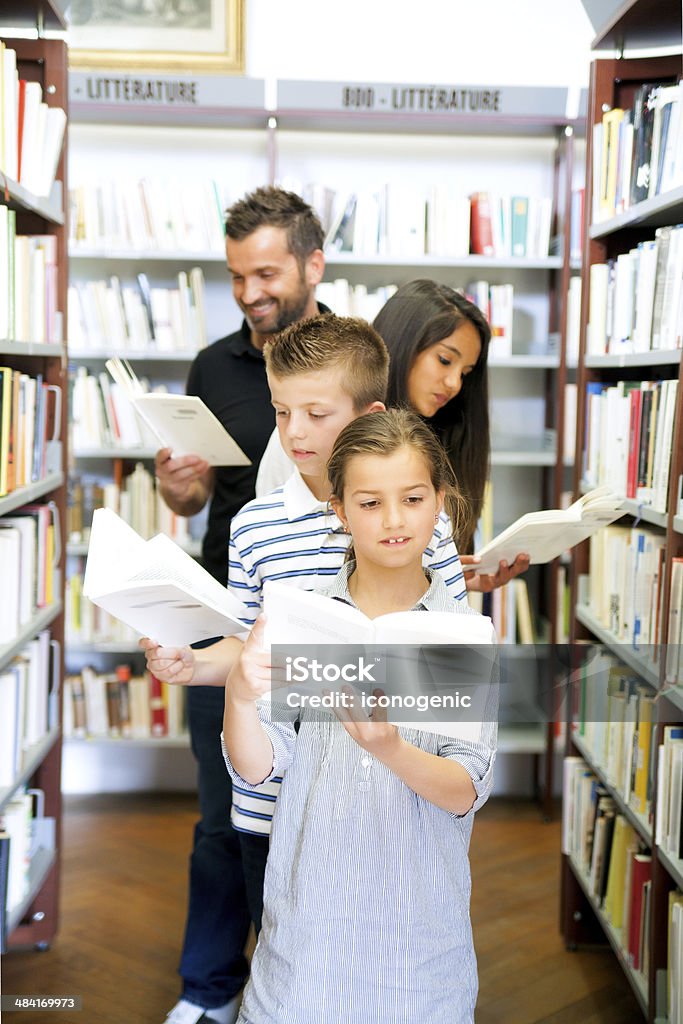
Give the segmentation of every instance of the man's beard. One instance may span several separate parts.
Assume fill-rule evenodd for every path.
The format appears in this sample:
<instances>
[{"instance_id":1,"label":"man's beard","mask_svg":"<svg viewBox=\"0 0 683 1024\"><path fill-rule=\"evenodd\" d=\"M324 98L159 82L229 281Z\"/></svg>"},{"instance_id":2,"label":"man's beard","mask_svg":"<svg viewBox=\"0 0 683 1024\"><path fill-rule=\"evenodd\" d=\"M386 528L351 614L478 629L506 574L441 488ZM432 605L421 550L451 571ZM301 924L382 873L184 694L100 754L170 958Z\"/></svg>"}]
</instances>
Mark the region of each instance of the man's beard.
<instances>
[{"instance_id":1,"label":"man's beard","mask_svg":"<svg viewBox=\"0 0 683 1024\"><path fill-rule=\"evenodd\" d=\"M302 319L309 303L310 293L306 288L305 284L302 280L302 289L296 296L275 300L277 307L275 321L272 325L268 325L263 321L252 322L248 311L243 310L249 326L255 333L265 335L276 334L292 324Z\"/></svg>"}]
</instances>

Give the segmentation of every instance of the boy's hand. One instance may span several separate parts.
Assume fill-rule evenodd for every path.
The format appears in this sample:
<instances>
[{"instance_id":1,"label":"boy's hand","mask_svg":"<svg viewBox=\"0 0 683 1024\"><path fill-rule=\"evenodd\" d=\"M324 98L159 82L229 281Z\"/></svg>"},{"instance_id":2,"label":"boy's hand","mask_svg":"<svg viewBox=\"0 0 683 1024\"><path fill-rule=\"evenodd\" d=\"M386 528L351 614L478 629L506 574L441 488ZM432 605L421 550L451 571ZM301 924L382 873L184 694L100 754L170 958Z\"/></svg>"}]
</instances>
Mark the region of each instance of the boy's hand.
<instances>
[{"instance_id":1,"label":"boy's hand","mask_svg":"<svg viewBox=\"0 0 683 1024\"><path fill-rule=\"evenodd\" d=\"M193 649L188 646L178 648L172 647L162 647L150 638L144 637L139 642L139 646L145 653L148 670L162 681L170 684L185 685L192 683L195 669L195 658Z\"/></svg>"},{"instance_id":2,"label":"boy's hand","mask_svg":"<svg viewBox=\"0 0 683 1024\"><path fill-rule=\"evenodd\" d=\"M228 675L226 683L226 695L234 704L252 703L271 691L271 652L265 649L264 637L265 625L265 617L260 615L243 647L239 657Z\"/></svg>"},{"instance_id":3,"label":"boy's hand","mask_svg":"<svg viewBox=\"0 0 683 1024\"><path fill-rule=\"evenodd\" d=\"M349 686L342 686L341 691L347 698L344 707L334 707L334 713L354 741L364 749L381 759L389 755L396 744L400 742L400 735L397 727L387 722L386 708L374 707L368 715L361 705L355 690ZM372 696L379 697L384 696L383 690L375 689Z\"/></svg>"},{"instance_id":4,"label":"boy's hand","mask_svg":"<svg viewBox=\"0 0 683 1024\"><path fill-rule=\"evenodd\" d=\"M196 481L204 477L210 469L209 464L198 456L190 455L174 458L170 448L162 448L155 455L155 474L166 496L172 500L183 501L187 499Z\"/></svg>"},{"instance_id":5,"label":"boy's hand","mask_svg":"<svg viewBox=\"0 0 683 1024\"><path fill-rule=\"evenodd\" d=\"M528 569L530 564L529 555L525 553L517 555L513 563L510 567L505 560L501 560L496 574L478 574L472 570L468 571L468 566L476 566L480 559L473 555L460 555L463 567L466 586L469 591L485 593L504 585Z\"/></svg>"}]
</instances>

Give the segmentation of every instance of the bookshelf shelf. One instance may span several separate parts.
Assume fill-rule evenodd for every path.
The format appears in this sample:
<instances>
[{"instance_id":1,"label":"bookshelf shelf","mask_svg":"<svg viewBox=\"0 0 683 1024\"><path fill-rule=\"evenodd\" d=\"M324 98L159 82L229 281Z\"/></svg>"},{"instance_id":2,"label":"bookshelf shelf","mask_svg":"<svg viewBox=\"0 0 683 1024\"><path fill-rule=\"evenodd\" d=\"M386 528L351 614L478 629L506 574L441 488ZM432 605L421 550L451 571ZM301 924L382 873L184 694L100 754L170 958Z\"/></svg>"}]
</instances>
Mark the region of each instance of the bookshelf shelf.
<instances>
[{"instance_id":1,"label":"bookshelf shelf","mask_svg":"<svg viewBox=\"0 0 683 1024\"><path fill-rule=\"evenodd\" d=\"M497 466L550 467L555 465L556 461L555 452L527 450L529 449L497 450L493 449L491 453L491 466Z\"/></svg>"},{"instance_id":2,"label":"bookshelf shelf","mask_svg":"<svg viewBox=\"0 0 683 1024\"><path fill-rule=\"evenodd\" d=\"M177 736L127 737L99 736L83 737L69 737L64 740L64 745L73 747L86 746L90 747L99 746L112 746L122 748L154 748L181 749L188 748L190 743L188 733Z\"/></svg>"},{"instance_id":3,"label":"bookshelf shelf","mask_svg":"<svg viewBox=\"0 0 683 1024\"><path fill-rule=\"evenodd\" d=\"M372 256L364 257L349 253L327 252L325 258L327 267L345 266L358 267L422 267L521 270L560 270L563 264L561 257L529 258L501 258L473 255L455 259L426 255L410 257Z\"/></svg>"},{"instance_id":4,"label":"bookshelf shelf","mask_svg":"<svg viewBox=\"0 0 683 1024\"><path fill-rule=\"evenodd\" d=\"M660 690L660 694L667 699L679 709L683 710L683 684L666 684L664 688Z\"/></svg>"},{"instance_id":5,"label":"bookshelf shelf","mask_svg":"<svg viewBox=\"0 0 683 1024\"><path fill-rule=\"evenodd\" d=\"M119 352L119 357L124 358L130 362L162 363L172 363L189 364L196 356L197 352L163 352L142 350ZM91 361L103 362L111 358L112 353L95 350L73 350L69 349L69 359L74 361L83 362Z\"/></svg>"},{"instance_id":6,"label":"bookshelf shelf","mask_svg":"<svg viewBox=\"0 0 683 1024\"><path fill-rule=\"evenodd\" d=\"M16 489L0 499L0 516L3 516L56 490L63 486L65 478L63 473L54 473L30 485Z\"/></svg>"},{"instance_id":7,"label":"bookshelf shelf","mask_svg":"<svg viewBox=\"0 0 683 1024\"><path fill-rule=\"evenodd\" d=\"M66 351L66 347L60 343L50 343L26 341L1 341L2 355L35 356L43 356L57 358L64 358Z\"/></svg>"},{"instance_id":8,"label":"bookshelf shelf","mask_svg":"<svg viewBox=\"0 0 683 1024\"><path fill-rule=\"evenodd\" d=\"M683 534L683 515L679 515L673 517L673 529L675 533Z\"/></svg>"},{"instance_id":9,"label":"bookshelf shelf","mask_svg":"<svg viewBox=\"0 0 683 1024\"><path fill-rule=\"evenodd\" d=\"M225 263L226 258L224 252L201 252L150 250L131 251L127 250L106 250L90 248L83 246L70 246L69 251L69 259L76 261L82 260L95 261L108 261L138 263L171 262L187 264L192 262L197 263Z\"/></svg>"},{"instance_id":10,"label":"bookshelf shelf","mask_svg":"<svg viewBox=\"0 0 683 1024\"><path fill-rule=\"evenodd\" d=\"M0 647L0 669L6 665L22 648L27 642L48 626L61 614L63 603L59 600L40 610L21 628L20 632L13 641Z\"/></svg>"},{"instance_id":11,"label":"bookshelf shelf","mask_svg":"<svg viewBox=\"0 0 683 1024\"><path fill-rule=\"evenodd\" d=\"M80 541L78 542L68 542L66 550L68 556L88 556L88 541ZM198 557L201 553L201 542L197 540L191 539L188 543L178 544L181 549L185 551L193 557Z\"/></svg>"},{"instance_id":12,"label":"bookshelf shelf","mask_svg":"<svg viewBox=\"0 0 683 1024\"><path fill-rule=\"evenodd\" d=\"M0 811L20 786L29 780L48 755L59 738L60 732L59 728L54 728L29 750L25 754L23 767L12 785L0 790Z\"/></svg>"},{"instance_id":13,"label":"bookshelf shelf","mask_svg":"<svg viewBox=\"0 0 683 1024\"><path fill-rule=\"evenodd\" d=\"M488 369L536 369L540 370L547 369L557 369L560 364L560 358L558 354L537 355L531 354L513 354L512 356L506 357L502 357L490 356L487 363Z\"/></svg>"},{"instance_id":14,"label":"bookshelf shelf","mask_svg":"<svg viewBox=\"0 0 683 1024\"><path fill-rule=\"evenodd\" d=\"M671 856L660 848L657 848L657 856L679 888L683 889L683 860Z\"/></svg>"},{"instance_id":15,"label":"bookshelf shelf","mask_svg":"<svg viewBox=\"0 0 683 1024\"><path fill-rule=\"evenodd\" d=\"M87 448L74 450L74 458L79 459L128 459L135 460L154 459L157 449L145 448L141 447L137 448L107 448L103 447L98 449L91 449Z\"/></svg>"},{"instance_id":16,"label":"bookshelf shelf","mask_svg":"<svg viewBox=\"0 0 683 1024\"><path fill-rule=\"evenodd\" d=\"M20 184L8 178L4 175L0 175L0 180L3 190L9 198L9 208L19 209L39 215L42 219L56 226L63 226L65 222L61 191L61 183L56 181L52 196L48 198L35 196Z\"/></svg>"},{"instance_id":17,"label":"bookshelf shelf","mask_svg":"<svg viewBox=\"0 0 683 1024\"><path fill-rule=\"evenodd\" d=\"M681 4L676 0L624 0L597 33L591 45L593 49L645 49L653 47L680 47L682 30Z\"/></svg>"},{"instance_id":18,"label":"bookshelf shelf","mask_svg":"<svg viewBox=\"0 0 683 1024\"><path fill-rule=\"evenodd\" d=\"M630 806L619 792L608 780L604 770L597 762L591 750L574 730L571 735L571 741L592 770L599 778L601 782L617 805L622 813L650 847L653 841L652 829L645 817Z\"/></svg>"},{"instance_id":19,"label":"bookshelf shelf","mask_svg":"<svg viewBox=\"0 0 683 1024\"><path fill-rule=\"evenodd\" d=\"M520 753L540 755L545 754L547 749L547 723L537 723L524 725L501 724L498 729L497 752L501 754L516 754Z\"/></svg>"},{"instance_id":20,"label":"bookshelf shelf","mask_svg":"<svg viewBox=\"0 0 683 1024\"><path fill-rule=\"evenodd\" d=\"M646 505L633 499L623 498L623 514L631 516L636 520L645 522L666 529L668 518L666 513L653 509L648 505ZM586 494L595 486L582 480L579 488L581 493Z\"/></svg>"},{"instance_id":21,"label":"bookshelf shelf","mask_svg":"<svg viewBox=\"0 0 683 1024\"><path fill-rule=\"evenodd\" d=\"M572 858L567 858L567 862L599 920L606 936L616 955L629 981L646 1018L648 1013L648 1002L647 985L643 976L632 968L622 947L619 935L605 916L597 900L591 891L588 878Z\"/></svg>"},{"instance_id":22,"label":"bookshelf shelf","mask_svg":"<svg viewBox=\"0 0 683 1024\"><path fill-rule=\"evenodd\" d=\"M4 0L2 14L4 24L17 28L34 28L56 30L64 30L67 26L66 11L68 4L67 0Z\"/></svg>"},{"instance_id":23,"label":"bookshelf shelf","mask_svg":"<svg viewBox=\"0 0 683 1024\"><path fill-rule=\"evenodd\" d=\"M585 359L585 366L589 368L622 368L654 366L674 366L680 363L683 354L683 350L677 349L668 351L652 351L636 353L628 353L608 355L587 355Z\"/></svg>"},{"instance_id":24,"label":"bookshelf shelf","mask_svg":"<svg viewBox=\"0 0 683 1024\"><path fill-rule=\"evenodd\" d=\"M577 620L588 629L611 651L627 665L636 672L650 685L657 688L659 684L659 669L641 656L624 642L619 640L613 633L601 626L588 609L578 604L575 610Z\"/></svg>"},{"instance_id":25,"label":"bookshelf shelf","mask_svg":"<svg viewBox=\"0 0 683 1024\"><path fill-rule=\"evenodd\" d=\"M652 197L630 208L623 213L590 226L589 235L591 239L601 239L625 228L654 228L678 222L683 218L683 185L664 194Z\"/></svg>"}]
</instances>

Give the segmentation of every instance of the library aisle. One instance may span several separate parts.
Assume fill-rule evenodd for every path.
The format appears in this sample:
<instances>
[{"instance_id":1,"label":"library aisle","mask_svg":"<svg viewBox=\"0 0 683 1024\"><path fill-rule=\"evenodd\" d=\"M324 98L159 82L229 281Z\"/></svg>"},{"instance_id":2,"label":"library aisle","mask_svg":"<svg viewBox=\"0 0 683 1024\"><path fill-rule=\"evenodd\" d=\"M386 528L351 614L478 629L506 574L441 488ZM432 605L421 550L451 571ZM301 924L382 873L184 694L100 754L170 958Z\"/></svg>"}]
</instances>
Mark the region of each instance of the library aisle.
<instances>
[{"instance_id":1,"label":"library aisle","mask_svg":"<svg viewBox=\"0 0 683 1024\"><path fill-rule=\"evenodd\" d=\"M147 1024L161 1019L177 995L177 936L182 928L187 857L195 814L193 796L149 795L70 797L64 802L63 913L59 940L49 954L36 961L33 952L17 953L3 962L3 993L30 992L38 970L43 991L83 996L83 1011L73 1014L31 1013L30 1024ZM567 953L557 929L556 899L559 877L560 822L543 823L533 802L493 799L479 814L471 848L473 885L472 918L481 980L476 1024L632 1024L640 1019L639 1007L608 948ZM126 898L134 888L136 900Z\"/></svg>"}]
</instances>

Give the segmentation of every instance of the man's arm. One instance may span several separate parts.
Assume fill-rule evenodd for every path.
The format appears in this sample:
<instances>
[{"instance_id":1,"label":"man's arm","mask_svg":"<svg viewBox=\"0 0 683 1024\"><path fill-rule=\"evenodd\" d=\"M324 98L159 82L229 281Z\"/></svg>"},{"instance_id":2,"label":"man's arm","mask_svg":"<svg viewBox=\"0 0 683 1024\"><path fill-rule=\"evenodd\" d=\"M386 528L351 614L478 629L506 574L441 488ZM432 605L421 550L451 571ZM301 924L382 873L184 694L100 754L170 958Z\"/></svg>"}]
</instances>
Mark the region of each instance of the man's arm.
<instances>
[{"instance_id":1,"label":"man's arm","mask_svg":"<svg viewBox=\"0 0 683 1024\"><path fill-rule=\"evenodd\" d=\"M155 456L155 473L161 494L169 508L176 514L189 517L201 511L213 492L214 480L213 468L204 460L194 455L173 458L170 448L161 448Z\"/></svg>"}]
</instances>

